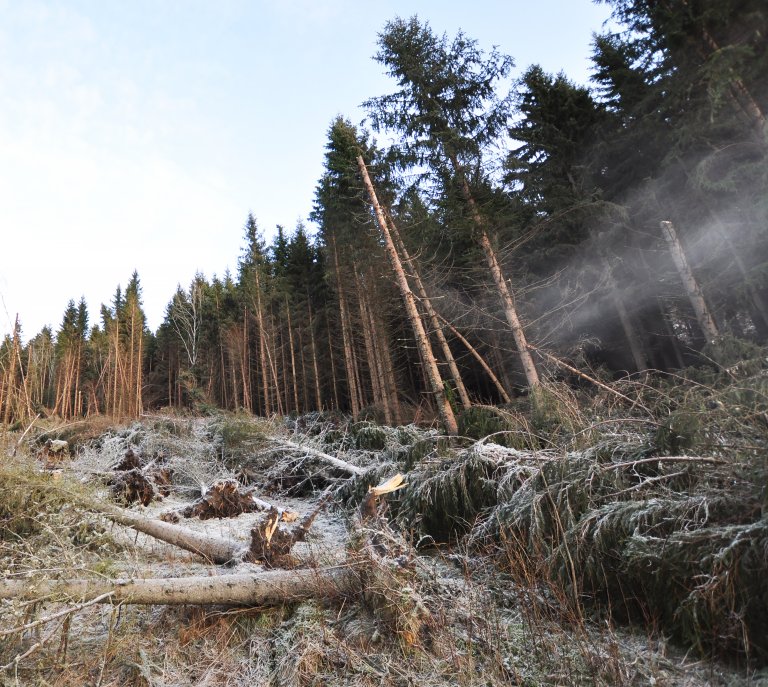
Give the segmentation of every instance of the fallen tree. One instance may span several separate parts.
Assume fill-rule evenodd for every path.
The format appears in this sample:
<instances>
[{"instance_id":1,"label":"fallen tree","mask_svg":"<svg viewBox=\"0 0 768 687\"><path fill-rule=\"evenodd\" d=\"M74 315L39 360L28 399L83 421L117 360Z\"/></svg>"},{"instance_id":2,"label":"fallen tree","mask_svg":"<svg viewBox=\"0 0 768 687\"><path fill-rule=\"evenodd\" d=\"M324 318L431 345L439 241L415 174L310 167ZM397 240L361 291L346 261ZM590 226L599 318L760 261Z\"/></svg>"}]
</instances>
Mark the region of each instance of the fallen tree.
<instances>
[{"instance_id":1,"label":"fallen tree","mask_svg":"<svg viewBox=\"0 0 768 687\"><path fill-rule=\"evenodd\" d=\"M317 508L290 530L281 526L280 522L291 523L297 518L295 513L271 506L262 522L252 527L250 548L240 542L199 532L172 522L142 516L109 504L100 504L94 509L112 521L131 528L164 542L199 555L214 563L223 564L245 560L264 562L271 566L284 564L290 560L290 551L295 543L304 539L313 521L326 502L322 499Z\"/></svg>"},{"instance_id":2,"label":"fallen tree","mask_svg":"<svg viewBox=\"0 0 768 687\"><path fill-rule=\"evenodd\" d=\"M314 569L276 570L257 573L169 578L105 580L101 579L44 580L32 581L25 579L0 581L0 599L40 600L44 598L62 600L97 601L101 603L230 605L264 606L312 598L334 598L353 592L358 586L354 569L348 565Z\"/></svg>"},{"instance_id":3,"label":"fallen tree","mask_svg":"<svg viewBox=\"0 0 768 687\"><path fill-rule=\"evenodd\" d=\"M198 532L182 526L157 519L146 517L109 504L102 503L92 508L114 522L131 528L164 542L199 555L214 563L223 564L242 559L246 547L242 544L228 539Z\"/></svg>"},{"instance_id":4,"label":"fallen tree","mask_svg":"<svg viewBox=\"0 0 768 687\"><path fill-rule=\"evenodd\" d=\"M271 438L270 441L278 447L287 450L301 451L330 465L348 473L353 476L360 476L366 473L367 470L319 450L306 445L297 443L286 439Z\"/></svg>"}]
</instances>

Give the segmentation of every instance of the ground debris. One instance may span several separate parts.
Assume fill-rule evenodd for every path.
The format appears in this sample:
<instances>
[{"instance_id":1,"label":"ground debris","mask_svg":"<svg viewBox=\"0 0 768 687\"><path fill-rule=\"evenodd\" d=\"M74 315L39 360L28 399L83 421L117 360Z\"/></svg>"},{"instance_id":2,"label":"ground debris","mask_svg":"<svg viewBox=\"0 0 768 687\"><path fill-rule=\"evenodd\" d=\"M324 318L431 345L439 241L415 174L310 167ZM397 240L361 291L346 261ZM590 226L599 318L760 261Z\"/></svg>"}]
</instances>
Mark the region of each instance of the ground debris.
<instances>
[{"instance_id":1,"label":"ground debris","mask_svg":"<svg viewBox=\"0 0 768 687\"><path fill-rule=\"evenodd\" d=\"M267 502L256 497L253 488L243 488L235 478L224 478L214 482L211 486L204 490L204 494L194 502L181 509L174 511L167 511L159 516L165 522L177 522L182 518L196 518L203 520L218 518L233 518L242 514L274 509L278 514L280 520L284 522L293 522L299 516L296 512L289 509L279 508Z\"/></svg>"},{"instance_id":2,"label":"ground debris","mask_svg":"<svg viewBox=\"0 0 768 687\"><path fill-rule=\"evenodd\" d=\"M110 475L107 480L113 496L117 501L127 505L138 502L147 507L154 500L169 496L172 484L173 470L167 464L167 458L161 453L151 459L136 453L130 446L125 452L119 462L112 466Z\"/></svg>"},{"instance_id":3,"label":"ground debris","mask_svg":"<svg viewBox=\"0 0 768 687\"><path fill-rule=\"evenodd\" d=\"M296 562L291 553L292 548L296 543L304 540L314 520L327 503L327 499L321 499L316 508L295 525L290 528L283 527L280 523L284 518L277 508L271 507L266 515L251 531L251 544L245 560L264 564L268 567L275 567L288 568L294 567Z\"/></svg>"}]
</instances>

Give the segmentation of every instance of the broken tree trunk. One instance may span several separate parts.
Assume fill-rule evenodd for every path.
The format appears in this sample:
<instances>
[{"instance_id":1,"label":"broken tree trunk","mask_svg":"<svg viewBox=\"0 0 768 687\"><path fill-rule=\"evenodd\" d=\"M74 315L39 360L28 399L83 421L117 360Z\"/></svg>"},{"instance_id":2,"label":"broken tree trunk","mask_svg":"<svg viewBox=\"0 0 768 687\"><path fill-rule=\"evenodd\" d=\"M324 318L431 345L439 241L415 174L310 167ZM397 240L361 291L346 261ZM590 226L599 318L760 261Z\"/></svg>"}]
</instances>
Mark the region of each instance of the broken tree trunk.
<instances>
[{"instance_id":1,"label":"broken tree trunk","mask_svg":"<svg viewBox=\"0 0 768 687\"><path fill-rule=\"evenodd\" d=\"M357 155L357 163L381 232L385 242L385 248L399 288L421 357L425 375L434 398L442 422L447 433L453 435L458 434L458 426L454 413L447 396L434 354L416 305L416 299L411 290L386 220L385 214L379 201L362 155Z\"/></svg>"},{"instance_id":2,"label":"broken tree trunk","mask_svg":"<svg viewBox=\"0 0 768 687\"><path fill-rule=\"evenodd\" d=\"M46 597L56 597L88 601L103 596L102 603L159 604L209 604L265 606L312 598L332 598L353 592L357 586L356 576L349 566L284 571L278 570L259 573L175 578L106 580L100 579L46 580L0 580L0 598L37 600Z\"/></svg>"},{"instance_id":3,"label":"broken tree trunk","mask_svg":"<svg viewBox=\"0 0 768 687\"><path fill-rule=\"evenodd\" d=\"M304 540L315 518L327 503L327 498L323 498L313 512L303 518L302 521L289 529L281 526L280 522L282 518L276 508L272 508L262 522L251 529L251 544L245 560L262 563L268 567L286 567L291 568L296 565L296 561L290 552L296 543Z\"/></svg>"}]
</instances>

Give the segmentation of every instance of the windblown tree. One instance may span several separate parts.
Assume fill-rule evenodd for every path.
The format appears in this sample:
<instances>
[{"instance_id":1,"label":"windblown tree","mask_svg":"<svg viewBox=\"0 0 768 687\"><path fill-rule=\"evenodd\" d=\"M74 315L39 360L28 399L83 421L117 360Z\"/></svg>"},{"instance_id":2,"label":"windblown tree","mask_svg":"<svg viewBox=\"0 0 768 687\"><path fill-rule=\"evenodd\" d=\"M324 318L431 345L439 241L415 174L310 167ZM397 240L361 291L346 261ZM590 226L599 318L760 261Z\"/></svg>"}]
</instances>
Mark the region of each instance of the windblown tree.
<instances>
[{"instance_id":1,"label":"windblown tree","mask_svg":"<svg viewBox=\"0 0 768 687\"><path fill-rule=\"evenodd\" d=\"M477 43L460 33L451 41L445 36L437 37L429 26L412 17L409 21L398 18L388 23L379 37L379 51L375 58L397 82L400 90L392 94L372 99L366 103L376 130L386 129L400 135L403 141L396 147L401 165L427 165L433 180L445 195L459 194L472 222L473 236L482 249L496 289L502 302L505 317L514 337L523 370L530 387L539 384L538 373L530 352L511 289L503 272L494 241L495 217L489 216L479 202L478 188L484 178L483 155L487 147L502 132L509 118L510 98L498 98L496 91L498 83L506 77L512 65L512 59L493 50L487 57L478 47Z\"/></svg>"},{"instance_id":2,"label":"windblown tree","mask_svg":"<svg viewBox=\"0 0 768 687\"><path fill-rule=\"evenodd\" d=\"M54 382L56 378L55 367L55 341L51 329L46 326L29 341L25 349L24 356L26 364L26 374L30 400L33 408L42 410L53 407L55 402L54 391ZM3 395L0 391L0 400Z\"/></svg>"},{"instance_id":3,"label":"windblown tree","mask_svg":"<svg viewBox=\"0 0 768 687\"><path fill-rule=\"evenodd\" d=\"M2 422L5 426L14 423L20 423L33 415L22 358L21 325L18 315L15 320L12 336L6 336L0 345L0 405Z\"/></svg>"},{"instance_id":4,"label":"windblown tree","mask_svg":"<svg viewBox=\"0 0 768 687\"><path fill-rule=\"evenodd\" d=\"M207 284L203 275L198 273L194 277L187 290L182 289L179 284L169 307L169 317L178 336L183 346L190 369L194 368L197 363L200 347L200 340L202 328L202 317L204 293Z\"/></svg>"},{"instance_id":5,"label":"windblown tree","mask_svg":"<svg viewBox=\"0 0 768 687\"><path fill-rule=\"evenodd\" d=\"M382 280L379 275L387 271L382 261L386 260L376 233L367 193L360 179L356 158L361 150L368 150L367 142L358 139L355 128L339 117L330 128L325 160L326 172L319 182L312 218L318 223L327 254L326 263L331 274L338 305L338 316L342 337L341 343L349 405L355 416L369 403L380 408L386 421L397 424L401 416L396 358L405 351L393 349L393 327L398 326L388 306L392 302L391 279Z\"/></svg>"}]
</instances>

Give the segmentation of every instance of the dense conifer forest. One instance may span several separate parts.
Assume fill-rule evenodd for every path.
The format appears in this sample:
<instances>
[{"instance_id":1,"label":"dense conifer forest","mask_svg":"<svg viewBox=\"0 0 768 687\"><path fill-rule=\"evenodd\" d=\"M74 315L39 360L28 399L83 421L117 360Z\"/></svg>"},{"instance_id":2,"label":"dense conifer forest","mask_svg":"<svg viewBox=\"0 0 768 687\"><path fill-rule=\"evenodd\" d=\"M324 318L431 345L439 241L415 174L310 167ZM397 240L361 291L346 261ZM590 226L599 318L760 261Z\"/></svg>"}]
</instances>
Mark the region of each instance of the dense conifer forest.
<instances>
[{"instance_id":1,"label":"dense conifer forest","mask_svg":"<svg viewBox=\"0 0 768 687\"><path fill-rule=\"evenodd\" d=\"M242 409L264 416L334 408L357 416L364 410L389 423L435 416L455 432L451 414L474 403L505 403L551 376L577 381L569 366L606 381L648 370L669 372L703 361L712 342L725 336L762 344L768 334L767 176L765 119L766 15L760 3L656 3L612 1L619 31L594 37L592 89L532 66L510 84L511 58L463 35L439 36L421 19L394 19L381 32L375 58L392 78L392 91L367 101L369 130L340 117L329 125L324 174L317 184L311 227L279 228L268 246L253 215L246 218L237 272L207 279L202 273L170 297L164 323L153 333L145 325L138 273L96 314L72 300L55 332L46 328L21 342L22 319L0 347L0 413L5 425L41 414L68 418L98 414L127 417L151 407ZM368 170L370 189L364 183L358 155ZM394 143L378 148L375 134ZM371 205L374 192L384 224ZM392 234L395 264L385 234Z\"/></svg>"}]
</instances>

